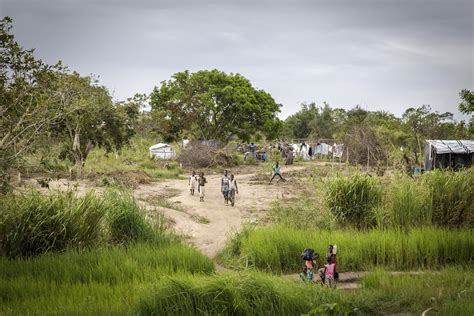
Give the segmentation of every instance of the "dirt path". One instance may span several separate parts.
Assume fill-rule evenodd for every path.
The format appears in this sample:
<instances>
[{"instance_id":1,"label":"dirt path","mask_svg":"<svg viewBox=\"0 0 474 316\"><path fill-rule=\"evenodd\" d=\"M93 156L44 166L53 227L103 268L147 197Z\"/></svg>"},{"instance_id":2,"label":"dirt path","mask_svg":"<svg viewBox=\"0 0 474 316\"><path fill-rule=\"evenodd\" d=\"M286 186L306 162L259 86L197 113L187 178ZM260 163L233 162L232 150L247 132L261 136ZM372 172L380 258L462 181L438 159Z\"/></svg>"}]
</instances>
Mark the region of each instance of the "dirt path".
<instances>
[{"instance_id":1,"label":"dirt path","mask_svg":"<svg viewBox=\"0 0 474 316\"><path fill-rule=\"evenodd\" d=\"M239 189L239 193L236 197L236 207L226 206L220 190L220 180L222 175L207 175L205 202L199 202L199 195L191 196L188 187L188 180L167 180L147 185L142 185L135 190L135 196L146 204L149 209L153 209L158 206L164 212L165 216L172 220L176 232L186 236L189 242L194 245L212 259L223 248L230 233L239 231L244 223L259 221L270 208L272 202L278 199L290 197L294 191L293 184L274 181L271 185L265 184L260 174L235 175ZM283 168L283 176L286 172L302 170L304 166L293 166ZM153 197L166 197L167 202L165 206L154 203Z\"/></svg>"}]
</instances>

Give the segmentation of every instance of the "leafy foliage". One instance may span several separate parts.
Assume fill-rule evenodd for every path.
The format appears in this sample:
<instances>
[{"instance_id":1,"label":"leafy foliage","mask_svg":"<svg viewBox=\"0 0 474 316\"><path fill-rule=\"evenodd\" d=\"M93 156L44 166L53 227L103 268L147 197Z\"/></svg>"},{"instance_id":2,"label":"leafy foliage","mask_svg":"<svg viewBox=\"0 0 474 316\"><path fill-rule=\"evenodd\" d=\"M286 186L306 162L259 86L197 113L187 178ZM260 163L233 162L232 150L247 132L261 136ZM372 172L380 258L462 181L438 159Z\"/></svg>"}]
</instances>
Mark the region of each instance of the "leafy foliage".
<instances>
[{"instance_id":1,"label":"leafy foliage","mask_svg":"<svg viewBox=\"0 0 474 316\"><path fill-rule=\"evenodd\" d=\"M246 78L238 74L227 74L217 70L192 72L186 71L174 74L170 80L162 83L160 87L155 87L150 97L150 102L152 109L152 116L160 127L160 131L165 141L175 141L184 136L201 140L219 140L225 143L234 135L243 140L248 140L253 137L255 133L261 132L271 138L277 136L279 122L276 116L280 107L269 94L262 90L256 90Z\"/></svg>"},{"instance_id":2,"label":"leafy foliage","mask_svg":"<svg viewBox=\"0 0 474 316\"><path fill-rule=\"evenodd\" d=\"M466 114L469 114L474 112L474 92L466 89L464 89L460 92L460 96L462 101L459 105L459 111Z\"/></svg>"}]
</instances>

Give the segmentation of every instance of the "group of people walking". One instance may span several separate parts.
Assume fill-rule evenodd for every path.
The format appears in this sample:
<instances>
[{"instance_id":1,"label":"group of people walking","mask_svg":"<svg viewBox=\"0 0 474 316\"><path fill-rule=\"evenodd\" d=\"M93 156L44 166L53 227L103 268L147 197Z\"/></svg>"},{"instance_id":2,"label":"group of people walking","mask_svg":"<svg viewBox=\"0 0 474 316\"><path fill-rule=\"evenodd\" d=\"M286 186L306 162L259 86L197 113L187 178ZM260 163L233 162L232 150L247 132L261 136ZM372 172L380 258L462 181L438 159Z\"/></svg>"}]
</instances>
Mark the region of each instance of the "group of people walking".
<instances>
[{"instance_id":1,"label":"group of people walking","mask_svg":"<svg viewBox=\"0 0 474 316\"><path fill-rule=\"evenodd\" d=\"M200 202L204 202L205 192L205 185L207 182L207 180L202 171L198 176L197 176L195 171L192 171L192 174L189 179L190 194L192 195L196 194L195 193L196 188L198 192L200 197Z\"/></svg>"},{"instance_id":2,"label":"group of people walking","mask_svg":"<svg viewBox=\"0 0 474 316\"><path fill-rule=\"evenodd\" d=\"M231 204L231 206L235 206L235 195L238 194L238 187L237 182L233 174L229 174L226 169L221 179L221 192L223 195L225 205ZM205 197L207 179L204 175L204 172L200 172L198 176L195 171L192 171L192 174L189 179L189 183L188 183L191 195L194 195L196 190L199 194L200 202L203 202ZM281 174L281 169L277 160L272 167L272 176L268 184L271 184L275 177L279 177L278 181L286 181Z\"/></svg>"},{"instance_id":3,"label":"group of people walking","mask_svg":"<svg viewBox=\"0 0 474 316\"><path fill-rule=\"evenodd\" d=\"M314 283L313 276L315 268L317 269L322 284L330 288L335 288L337 280L339 279L339 275L336 269L337 261L336 253L337 253L337 245L328 245L327 252L325 258L326 264L318 269L319 255L318 253L315 253L313 249L309 248L305 248L301 256L305 263L303 270L300 274L301 279L306 282Z\"/></svg>"},{"instance_id":4,"label":"group of people walking","mask_svg":"<svg viewBox=\"0 0 474 316\"><path fill-rule=\"evenodd\" d=\"M238 187L237 182L233 174L229 175L226 169L223 176L221 179L221 192L224 198L224 204L227 205L231 202L231 206L235 206L235 195L238 194ZM190 194L194 196L196 188L200 197L200 202L203 202L205 197L205 187L207 180L203 172L200 173L198 178L195 171L193 171L189 179Z\"/></svg>"}]
</instances>

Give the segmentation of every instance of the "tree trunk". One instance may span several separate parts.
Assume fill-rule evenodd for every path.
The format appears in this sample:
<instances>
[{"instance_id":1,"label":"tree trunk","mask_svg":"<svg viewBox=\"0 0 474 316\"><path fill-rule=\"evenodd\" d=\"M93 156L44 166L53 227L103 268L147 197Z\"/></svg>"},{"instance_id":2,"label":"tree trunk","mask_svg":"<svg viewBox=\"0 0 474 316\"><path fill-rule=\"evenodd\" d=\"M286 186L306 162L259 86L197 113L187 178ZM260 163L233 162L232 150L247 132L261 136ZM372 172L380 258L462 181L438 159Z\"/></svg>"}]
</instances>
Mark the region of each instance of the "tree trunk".
<instances>
[{"instance_id":1,"label":"tree trunk","mask_svg":"<svg viewBox=\"0 0 474 316\"><path fill-rule=\"evenodd\" d=\"M80 146L80 129L81 128L77 127L74 131L74 139L72 148L73 154L75 161L76 171L76 175L77 179L82 179L83 173L83 159Z\"/></svg>"},{"instance_id":2,"label":"tree trunk","mask_svg":"<svg viewBox=\"0 0 474 316\"><path fill-rule=\"evenodd\" d=\"M415 162L418 166L419 165L419 161L418 152L417 148L415 146L414 152L415 158ZM421 151L420 147L419 138L416 133L415 131L414 133L414 137L418 146L417 146L420 151Z\"/></svg>"}]
</instances>

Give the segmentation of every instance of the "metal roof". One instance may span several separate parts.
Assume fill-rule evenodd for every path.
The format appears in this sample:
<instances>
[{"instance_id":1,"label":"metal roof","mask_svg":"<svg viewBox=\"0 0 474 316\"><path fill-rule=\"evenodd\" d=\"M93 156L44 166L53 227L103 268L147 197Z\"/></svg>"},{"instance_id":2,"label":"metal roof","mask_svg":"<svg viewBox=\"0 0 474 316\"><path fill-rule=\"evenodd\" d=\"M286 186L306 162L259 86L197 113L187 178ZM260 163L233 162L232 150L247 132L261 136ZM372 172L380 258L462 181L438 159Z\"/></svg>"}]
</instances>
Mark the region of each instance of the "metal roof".
<instances>
[{"instance_id":1,"label":"metal roof","mask_svg":"<svg viewBox=\"0 0 474 316\"><path fill-rule=\"evenodd\" d=\"M166 147L171 147L171 145L163 143L158 143L160 144L156 144L150 147L149 146L149 150L155 150L160 149Z\"/></svg>"},{"instance_id":2,"label":"metal roof","mask_svg":"<svg viewBox=\"0 0 474 316\"><path fill-rule=\"evenodd\" d=\"M455 153L459 154L472 153L474 152L474 140L426 140L426 142L435 148L437 154Z\"/></svg>"}]
</instances>

